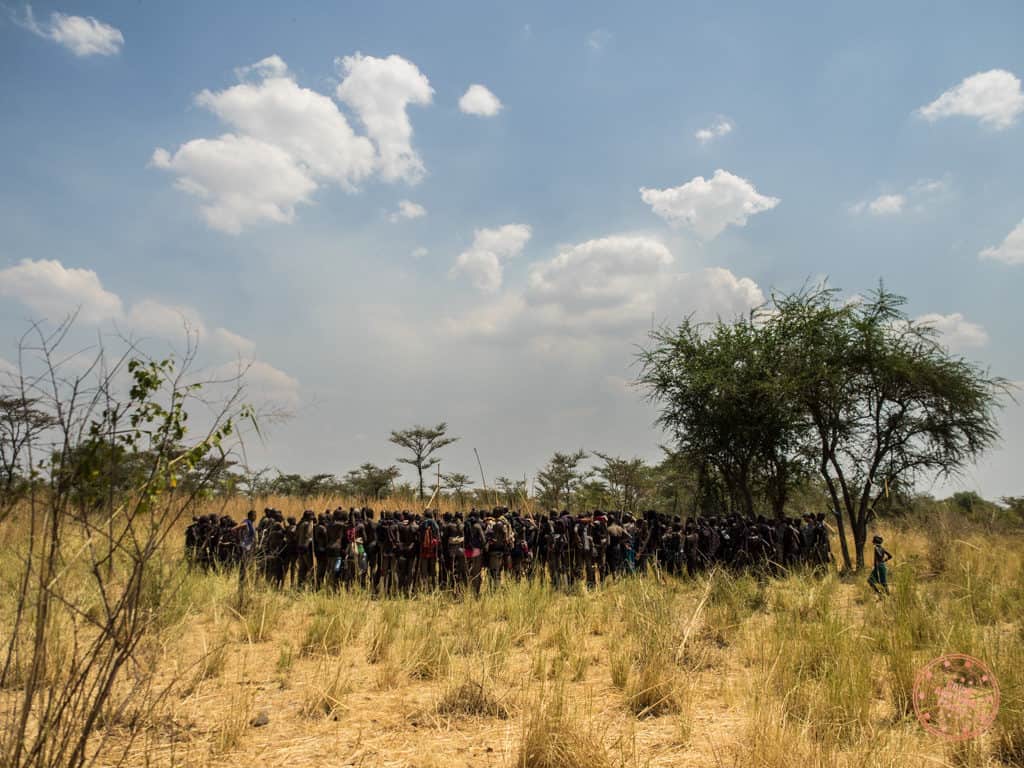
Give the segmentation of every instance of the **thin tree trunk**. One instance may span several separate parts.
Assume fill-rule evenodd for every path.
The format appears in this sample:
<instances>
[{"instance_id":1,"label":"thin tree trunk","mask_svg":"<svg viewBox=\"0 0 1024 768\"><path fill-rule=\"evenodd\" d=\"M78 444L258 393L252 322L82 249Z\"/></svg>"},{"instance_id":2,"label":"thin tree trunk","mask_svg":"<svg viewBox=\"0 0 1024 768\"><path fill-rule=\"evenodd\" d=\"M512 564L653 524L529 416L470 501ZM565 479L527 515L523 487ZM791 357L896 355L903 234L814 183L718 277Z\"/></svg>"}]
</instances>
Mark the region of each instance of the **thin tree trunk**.
<instances>
[{"instance_id":1,"label":"thin tree trunk","mask_svg":"<svg viewBox=\"0 0 1024 768\"><path fill-rule=\"evenodd\" d=\"M850 524L853 529L856 555L857 569L861 570L865 567L864 552L866 543L867 525L866 516L862 517L858 516L858 518Z\"/></svg>"},{"instance_id":2,"label":"thin tree trunk","mask_svg":"<svg viewBox=\"0 0 1024 768\"><path fill-rule=\"evenodd\" d=\"M840 514L837 517L837 528L845 570L850 571L852 567L849 549L842 514L843 506L840 502L838 494L833 479L829 474L826 460L823 458L819 470L826 483L833 506L834 510Z\"/></svg>"}]
</instances>

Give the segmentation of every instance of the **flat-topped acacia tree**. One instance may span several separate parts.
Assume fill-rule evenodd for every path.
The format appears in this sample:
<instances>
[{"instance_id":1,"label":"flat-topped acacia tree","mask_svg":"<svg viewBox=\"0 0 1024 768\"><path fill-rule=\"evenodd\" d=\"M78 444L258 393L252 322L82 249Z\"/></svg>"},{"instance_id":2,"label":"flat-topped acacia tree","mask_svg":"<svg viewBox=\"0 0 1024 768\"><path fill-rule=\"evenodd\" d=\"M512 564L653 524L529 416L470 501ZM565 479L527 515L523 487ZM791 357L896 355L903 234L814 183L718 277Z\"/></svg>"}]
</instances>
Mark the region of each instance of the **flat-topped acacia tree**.
<instances>
[{"instance_id":1,"label":"flat-topped acacia tree","mask_svg":"<svg viewBox=\"0 0 1024 768\"><path fill-rule=\"evenodd\" d=\"M415 467L418 474L418 487L420 500L424 500L424 471L438 464L441 460L433 455L440 449L457 441L460 438L447 436L448 424L443 422L433 427L417 425L409 429L392 431L389 441L409 451L412 456L398 458L397 461Z\"/></svg>"}]
</instances>

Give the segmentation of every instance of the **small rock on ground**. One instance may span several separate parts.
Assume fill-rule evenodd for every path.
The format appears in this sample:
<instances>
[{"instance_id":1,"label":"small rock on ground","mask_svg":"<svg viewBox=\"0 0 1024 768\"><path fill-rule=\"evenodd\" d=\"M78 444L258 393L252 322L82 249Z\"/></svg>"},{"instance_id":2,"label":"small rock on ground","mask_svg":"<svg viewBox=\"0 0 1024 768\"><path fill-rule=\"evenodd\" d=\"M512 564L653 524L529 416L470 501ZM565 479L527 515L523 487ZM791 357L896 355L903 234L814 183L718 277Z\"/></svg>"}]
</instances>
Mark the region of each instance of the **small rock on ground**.
<instances>
[{"instance_id":1,"label":"small rock on ground","mask_svg":"<svg viewBox=\"0 0 1024 768\"><path fill-rule=\"evenodd\" d=\"M269 722L269 716L266 711L260 711L250 722L251 726L256 728L266 726Z\"/></svg>"}]
</instances>

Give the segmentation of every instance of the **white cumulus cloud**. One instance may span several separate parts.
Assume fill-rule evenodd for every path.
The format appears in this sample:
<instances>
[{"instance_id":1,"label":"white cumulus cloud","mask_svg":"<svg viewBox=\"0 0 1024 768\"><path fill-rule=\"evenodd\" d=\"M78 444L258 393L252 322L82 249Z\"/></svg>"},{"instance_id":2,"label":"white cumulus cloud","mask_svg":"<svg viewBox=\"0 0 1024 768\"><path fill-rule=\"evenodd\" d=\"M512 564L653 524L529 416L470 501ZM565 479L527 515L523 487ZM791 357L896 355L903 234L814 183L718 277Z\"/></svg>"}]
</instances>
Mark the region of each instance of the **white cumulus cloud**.
<instances>
[{"instance_id":1,"label":"white cumulus cloud","mask_svg":"<svg viewBox=\"0 0 1024 768\"><path fill-rule=\"evenodd\" d=\"M401 179L411 183L419 181L425 173L423 162L411 144L413 130L406 109L411 105L430 105L434 92L427 79L413 63L397 55L379 58L357 54L339 59L338 64L346 76L336 90L338 98L355 110L371 138L378 147L380 170L383 179L390 181Z\"/></svg>"},{"instance_id":2,"label":"white cumulus cloud","mask_svg":"<svg viewBox=\"0 0 1024 768\"><path fill-rule=\"evenodd\" d=\"M16 299L34 312L56 322L77 311L79 320L91 324L120 319L123 312L122 300L115 294L104 289L98 276L93 270L77 268L65 268L60 261L24 259L17 265L0 270L0 296Z\"/></svg>"},{"instance_id":3,"label":"white cumulus cloud","mask_svg":"<svg viewBox=\"0 0 1024 768\"><path fill-rule=\"evenodd\" d=\"M423 206L414 202L407 200L401 200L398 206L398 210L389 215L390 222L397 222L404 219L418 219L426 216L427 212Z\"/></svg>"},{"instance_id":4,"label":"white cumulus cloud","mask_svg":"<svg viewBox=\"0 0 1024 768\"><path fill-rule=\"evenodd\" d=\"M725 268L707 268L690 272L678 271L671 251L660 241L644 235L613 235L563 247L552 259L536 261L530 266L527 284L523 290L509 290L490 302L448 320L447 331L458 338L483 338L528 341L541 339L550 349L559 347L559 339L587 340L592 349L608 343L620 348L623 339L639 339L653 320L675 322L693 313L700 319L732 318L764 303L764 294L752 279L738 277Z\"/></svg>"},{"instance_id":5,"label":"white cumulus cloud","mask_svg":"<svg viewBox=\"0 0 1024 768\"><path fill-rule=\"evenodd\" d=\"M518 255L531 237L532 231L528 225L520 224L509 224L496 228L475 230L473 243L470 248L459 254L451 271L452 276L463 274L470 278L477 289L486 293L495 293L501 288L503 274L503 262Z\"/></svg>"},{"instance_id":6,"label":"white cumulus cloud","mask_svg":"<svg viewBox=\"0 0 1024 768\"><path fill-rule=\"evenodd\" d=\"M943 93L937 99L917 110L920 115L931 122L950 116L963 116L977 118L980 122L997 130L1008 128L1024 110L1024 96L1019 78L1007 70L994 69L969 76L957 85Z\"/></svg>"},{"instance_id":7,"label":"white cumulus cloud","mask_svg":"<svg viewBox=\"0 0 1024 768\"><path fill-rule=\"evenodd\" d=\"M1024 264L1024 221L1021 221L1007 236L1000 245L986 248L979 253L979 258L1000 261L1010 265Z\"/></svg>"},{"instance_id":8,"label":"white cumulus cloud","mask_svg":"<svg viewBox=\"0 0 1024 768\"><path fill-rule=\"evenodd\" d=\"M176 187L202 200L201 212L210 227L231 234L239 234L245 227L262 220L284 223L293 221L296 205L309 202L317 183L292 155L278 146L247 136L225 134L217 139L195 139L181 146L173 155L160 148L154 152L151 163L156 167L172 171L178 176Z\"/></svg>"},{"instance_id":9,"label":"white cumulus cloud","mask_svg":"<svg viewBox=\"0 0 1024 768\"><path fill-rule=\"evenodd\" d=\"M714 139L727 135L733 130L733 125L728 119L720 118L710 126L701 129L696 132L694 137L702 144L706 144Z\"/></svg>"},{"instance_id":10,"label":"white cumulus cloud","mask_svg":"<svg viewBox=\"0 0 1024 768\"><path fill-rule=\"evenodd\" d=\"M40 37L51 40L65 47L77 56L101 55L106 56L117 54L124 44L124 37L121 31L115 27L91 17L83 17L55 12L51 14L48 22L41 23L35 19L31 6L26 6L23 18L16 19L19 24Z\"/></svg>"},{"instance_id":11,"label":"white cumulus cloud","mask_svg":"<svg viewBox=\"0 0 1024 768\"><path fill-rule=\"evenodd\" d=\"M210 227L235 235L261 220L287 224L294 220L296 206L312 202L312 195L323 183L332 183L350 192L376 173L389 182L401 179L414 183L425 171L421 160L411 146L412 128L405 110L408 104L430 104L432 89L415 65L397 56L380 59L358 55L341 60L340 64L348 74L337 90L338 96L351 106L366 128L368 135L358 135L332 97L298 85L281 56L273 55L236 70L240 83L219 91L202 90L194 102L217 116L231 130L217 138L201 138L186 142L173 152L160 148L154 151L150 165L173 172L177 177L176 187L201 199L201 212Z\"/></svg>"},{"instance_id":12,"label":"white cumulus cloud","mask_svg":"<svg viewBox=\"0 0 1024 768\"><path fill-rule=\"evenodd\" d=\"M657 214L673 225L682 225L692 230L704 240L712 240L730 225L745 226L749 217L774 208L779 204L780 199L759 194L751 182L719 168L709 180L699 176L678 187L665 189L640 188L641 198Z\"/></svg>"},{"instance_id":13,"label":"white cumulus cloud","mask_svg":"<svg viewBox=\"0 0 1024 768\"><path fill-rule=\"evenodd\" d=\"M714 320L720 317L727 320L746 314L752 309L764 304L766 300L763 292L756 282L748 277L739 277L729 270L721 267L711 267L674 276L674 280L660 289L658 309L662 318L672 322L677 322L691 313L700 320Z\"/></svg>"},{"instance_id":14,"label":"white cumulus cloud","mask_svg":"<svg viewBox=\"0 0 1024 768\"><path fill-rule=\"evenodd\" d=\"M417 259L421 259L429 254L429 249L421 246L414 249L411 253L412 258Z\"/></svg>"},{"instance_id":15,"label":"white cumulus cloud","mask_svg":"<svg viewBox=\"0 0 1024 768\"><path fill-rule=\"evenodd\" d=\"M366 137L356 135L334 101L328 97L299 85L286 76L286 64L276 57L271 57L281 64L267 64L267 59L253 66L265 77L261 82L242 83L218 92L204 90L196 98L197 104L208 109L238 133L277 148L288 154L307 177L329 179L348 189L372 173L375 161L373 145Z\"/></svg>"},{"instance_id":16,"label":"white cumulus cloud","mask_svg":"<svg viewBox=\"0 0 1024 768\"><path fill-rule=\"evenodd\" d=\"M613 236L588 241L562 250L551 260L531 265L525 298L528 302L547 311L549 323L563 326L582 324L591 328L617 327L648 316L654 303L654 295L665 272L673 263L672 254L664 244L652 238L640 236Z\"/></svg>"},{"instance_id":17,"label":"white cumulus cloud","mask_svg":"<svg viewBox=\"0 0 1024 768\"><path fill-rule=\"evenodd\" d=\"M502 102L487 88L480 84L471 84L459 101L459 107L462 112L467 114L488 117L497 115L503 107Z\"/></svg>"},{"instance_id":18,"label":"white cumulus cloud","mask_svg":"<svg viewBox=\"0 0 1024 768\"><path fill-rule=\"evenodd\" d=\"M0 297L16 299L32 311L53 322L59 322L77 310L77 322L87 325L119 330L132 336L181 343L185 337L186 328L199 342L205 357L228 361L214 365L212 376L219 379L231 379L240 372L249 391L270 402L293 406L299 402L299 382L290 375L255 357L255 343L221 326L209 332L200 311L190 306L169 304L150 298L143 298L126 309L121 297L105 288L94 270L65 267L59 260L26 260L0 271Z\"/></svg>"},{"instance_id":19,"label":"white cumulus cloud","mask_svg":"<svg viewBox=\"0 0 1024 768\"><path fill-rule=\"evenodd\" d=\"M929 313L916 318L917 323L928 325L932 327L941 334L941 341L951 349L961 351L966 349L982 347L988 343L989 339L987 332L981 325L969 321L960 313L955 313L944 315L936 313Z\"/></svg>"}]
</instances>

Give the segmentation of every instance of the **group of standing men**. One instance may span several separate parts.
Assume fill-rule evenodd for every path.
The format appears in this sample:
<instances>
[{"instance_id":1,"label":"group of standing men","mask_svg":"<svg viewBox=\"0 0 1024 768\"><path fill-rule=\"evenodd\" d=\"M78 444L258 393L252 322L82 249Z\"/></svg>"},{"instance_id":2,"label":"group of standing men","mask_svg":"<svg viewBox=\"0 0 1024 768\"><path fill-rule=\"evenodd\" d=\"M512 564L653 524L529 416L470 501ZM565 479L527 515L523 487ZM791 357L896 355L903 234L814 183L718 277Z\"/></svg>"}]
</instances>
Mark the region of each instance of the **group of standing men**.
<instances>
[{"instance_id":1,"label":"group of standing men","mask_svg":"<svg viewBox=\"0 0 1024 768\"><path fill-rule=\"evenodd\" d=\"M573 515L565 511L537 516L503 508L456 513L382 512L378 518L372 509L329 510L320 515L308 510L298 519L268 507L259 521L254 510L241 523L214 515L196 518L186 531L186 558L202 568L240 567L243 576L252 568L275 586L314 589L358 586L383 595L408 595L420 590L481 590L486 571L488 584L495 587L504 579L548 579L552 585L568 588L580 582L592 587L603 580L658 568L670 574L691 576L714 565L766 575L780 574L800 565L826 572L833 560L824 514L770 520L763 517L749 518L734 514L683 519L651 511L638 515L603 511Z\"/></svg>"}]
</instances>

